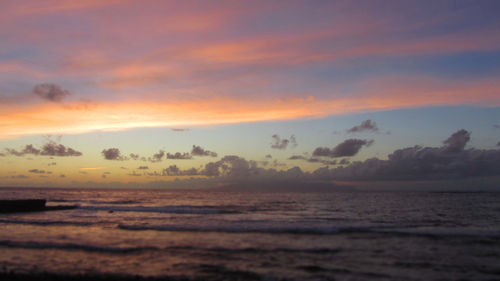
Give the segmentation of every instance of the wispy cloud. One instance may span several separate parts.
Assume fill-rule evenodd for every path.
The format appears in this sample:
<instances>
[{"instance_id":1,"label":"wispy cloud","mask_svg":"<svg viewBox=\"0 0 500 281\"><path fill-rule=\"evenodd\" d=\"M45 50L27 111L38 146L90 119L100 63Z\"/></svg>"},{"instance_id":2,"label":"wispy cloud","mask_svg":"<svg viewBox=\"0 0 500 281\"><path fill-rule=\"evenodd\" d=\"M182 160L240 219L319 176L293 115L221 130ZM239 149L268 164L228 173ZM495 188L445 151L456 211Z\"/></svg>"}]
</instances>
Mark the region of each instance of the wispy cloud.
<instances>
[{"instance_id":1,"label":"wispy cloud","mask_svg":"<svg viewBox=\"0 0 500 281\"><path fill-rule=\"evenodd\" d=\"M485 3L459 3L455 10L431 2L418 8L400 3L390 3L399 13L389 13L368 3L351 3L323 2L313 5L297 2L279 4L240 2L217 4L198 1L175 4L169 1L81 1L73 2L52 0L42 4L37 1L3 3L0 24L2 47L10 56L0 59L0 72L3 76L0 109L0 139L49 133L82 133L94 131L114 131L134 128L165 127L180 132L189 126L323 117L327 115L435 105L477 104L487 106L499 106L497 75L489 70L483 74L465 75L459 80L449 76L427 74L434 64L425 69L414 66L414 62L446 55L466 56L472 52L490 56L500 49L499 27L493 23L496 18L494 1ZM353 65L363 73L344 75L341 81L331 81L337 71ZM383 65L390 63L398 66L380 73L362 72L375 63ZM46 101L42 103L27 98L33 92ZM76 29L79 35L75 40L66 40ZM260 25L247 25L258 17ZM79 20L66 25L69 16ZM129 42L142 42L140 48Z\"/></svg>"},{"instance_id":2,"label":"wispy cloud","mask_svg":"<svg viewBox=\"0 0 500 281\"><path fill-rule=\"evenodd\" d=\"M367 131L372 132L378 132L379 130L375 122L374 122L369 119L364 121L359 125L355 126L347 130L348 133L354 133Z\"/></svg>"},{"instance_id":3,"label":"wispy cloud","mask_svg":"<svg viewBox=\"0 0 500 281\"><path fill-rule=\"evenodd\" d=\"M348 157L356 155L363 146L370 146L375 142L372 140L352 139L348 139L343 142L339 144L332 149L324 147L320 147L316 148L313 152L313 156L318 157L331 157L335 158L342 157Z\"/></svg>"},{"instance_id":4,"label":"wispy cloud","mask_svg":"<svg viewBox=\"0 0 500 281\"><path fill-rule=\"evenodd\" d=\"M55 84L46 83L44 84L40 84L36 85L33 89L33 93L43 99L52 102L61 102L65 97L70 95L70 92L61 88L61 87Z\"/></svg>"},{"instance_id":5,"label":"wispy cloud","mask_svg":"<svg viewBox=\"0 0 500 281\"><path fill-rule=\"evenodd\" d=\"M294 148L298 145L296 139L294 135L291 135L289 139L283 138L282 140L281 137L279 135L276 134L272 135L273 141L273 143L271 144L271 148L276 149L284 150L285 149L290 145L293 149Z\"/></svg>"}]
</instances>

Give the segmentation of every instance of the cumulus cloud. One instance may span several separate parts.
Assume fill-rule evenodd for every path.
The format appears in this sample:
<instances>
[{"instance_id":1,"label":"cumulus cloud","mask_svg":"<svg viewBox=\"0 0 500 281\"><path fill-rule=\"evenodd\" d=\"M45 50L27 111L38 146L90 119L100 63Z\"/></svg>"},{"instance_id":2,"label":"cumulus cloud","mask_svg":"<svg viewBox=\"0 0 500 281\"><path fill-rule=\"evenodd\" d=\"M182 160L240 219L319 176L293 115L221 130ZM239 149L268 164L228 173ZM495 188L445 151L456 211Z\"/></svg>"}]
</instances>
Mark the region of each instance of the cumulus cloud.
<instances>
[{"instance_id":1,"label":"cumulus cloud","mask_svg":"<svg viewBox=\"0 0 500 281\"><path fill-rule=\"evenodd\" d=\"M191 153L191 155L196 156L204 156L217 157L217 153L207 150L204 149L199 146L193 145Z\"/></svg>"},{"instance_id":2,"label":"cumulus cloud","mask_svg":"<svg viewBox=\"0 0 500 281\"><path fill-rule=\"evenodd\" d=\"M119 149L117 148L108 148L110 149L105 149L101 152L105 159L108 160L115 160L122 161L127 160L129 159L125 156L122 156Z\"/></svg>"},{"instance_id":3,"label":"cumulus cloud","mask_svg":"<svg viewBox=\"0 0 500 281\"><path fill-rule=\"evenodd\" d=\"M273 141L273 143L271 144L271 148L276 149L284 150L285 149L289 146L287 145L291 145L293 148L297 146L297 142L295 136L293 135L288 139L284 138L283 140L279 135L276 134L272 135Z\"/></svg>"},{"instance_id":4,"label":"cumulus cloud","mask_svg":"<svg viewBox=\"0 0 500 281\"><path fill-rule=\"evenodd\" d=\"M470 132L467 131L463 129L461 129L453 134L447 139L442 143L444 144L443 149L444 151L450 153L456 153L464 150L464 148L467 143L470 139Z\"/></svg>"},{"instance_id":5,"label":"cumulus cloud","mask_svg":"<svg viewBox=\"0 0 500 281\"><path fill-rule=\"evenodd\" d=\"M374 122L369 119L364 121L359 125L355 126L347 130L348 133L354 133L366 131L374 132L378 132L379 130L375 122Z\"/></svg>"},{"instance_id":6,"label":"cumulus cloud","mask_svg":"<svg viewBox=\"0 0 500 281\"><path fill-rule=\"evenodd\" d=\"M331 179L344 180L429 180L458 179L471 177L488 176L500 176L500 150L482 150L473 148L465 150L463 148L470 137L470 133L464 130L459 130L444 141L444 147L425 147L417 146L399 149L390 154L387 160L381 160L377 158L373 158L362 161L353 162L348 166L331 169L323 168L316 170L313 174L318 177Z\"/></svg>"},{"instance_id":7,"label":"cumulus cloud","mask_svg":"<svg viewBox=\"0 0 500 281\"><path fill-rule=\"evenodd\" d=\"M363 146L370 146L375 141L371 140L351 139L347 139L332 149L323 147L316 148L313 152L313 157L329 157L333 158L342 157L348 157L356 155Z\"/></svg>"},{"instance_id":8,"label":"cumulus cloud","mask_svg":"<svg viewBox=\"0 0 500 281\"><path fill-rule=\"evenodd\" d=\"M153 154L153 156L149 157L148 156L148 161L154 163L160 162L162 161L164 156L165 156L165 151L161 150L157 153Z\"/></svg>"},{"instance_id":9,"label":"cumulus cloud","mask_svg":"<svg viewBox=\"0 0 500 281\"><path fill-rule=\"evenodd\" d=\"M40 84L36 85L33 89L33 93L43 99L52 102L61 102L65 97L70 95L70 92L61 88L61 87L55 84L47 83L43 83L45 84Z\"/></svg>"},{"instance_id":10,"label":"cumulus cloud","mask_svg":"<svg viewBox=\"0 0 500 281\"><path fill-rule=\"evenodd\" d=\"M6 150L7 154L16 156L33 155L54 156L58 156L62 157L67 156L81 156L82 153L72 148L67 147L61 144L58 144L53 141L50 141L44 145L41 149L35 147L31 144L27 145L20 151L13 149L7 148Z\"/></svg>"},{"instance_id":11,"label":"cumulus cloud","mask_svg":"<svg viewBox=\"0 0 500 281\"><path fill-rule=\"evenodd\" d=\"M210 162L205 165L204 175L213 177L218 176L236 176L234 177L249 176L257 167L257 163L254 161L247 161L243 158L234 155L230 155L224 157L220 160L216 162Z\"/></svg>"},{"instance_id":12,"label":"cumulus cloud","mask_svg":"<svg viewBox=\"0 0 500 281\"><path fill-rule=\"evenodd\" d=\"M190 153L184 153L176 152L175 154L167 153L167 159L178 159L183 160L192 159L192 157Z\"/></svg>"},{"instance_id":13,"label":"cumulus cloud","mask_svg":"<svg viewBox=\"0 0 500 281\"><path fill-rule=\"evenodd\" d=\"M142 170L146 170L150 168L147 166L140 166L136 169Z\"/></svg>"}]
</instances>

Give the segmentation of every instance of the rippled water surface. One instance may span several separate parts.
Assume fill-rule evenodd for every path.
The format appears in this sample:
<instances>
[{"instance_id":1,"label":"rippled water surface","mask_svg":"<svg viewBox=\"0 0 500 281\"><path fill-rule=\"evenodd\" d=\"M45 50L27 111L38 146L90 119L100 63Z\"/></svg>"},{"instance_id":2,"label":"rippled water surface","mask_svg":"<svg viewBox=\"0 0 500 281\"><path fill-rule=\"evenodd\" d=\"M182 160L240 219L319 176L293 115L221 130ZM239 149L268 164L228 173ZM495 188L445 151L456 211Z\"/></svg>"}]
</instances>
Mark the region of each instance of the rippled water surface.
<instances>
[{"instance_id":1,"label":"rippled water surface","mask_svg":"<svg viewBox=\"0 0 500 281\"><path fill-rule=\"evenodd\" d=\"M0 214L0 271L5 272L27 273L46 272L57 274L111 274L124 276L169 277L174 279L217 280L478 280L500 280L500 193L368 192L277 192L118 190L0 189L0 199L29 198L46 198L49 205L77 204L78 209L47 212Z\"/></svg>"}]
</instances>

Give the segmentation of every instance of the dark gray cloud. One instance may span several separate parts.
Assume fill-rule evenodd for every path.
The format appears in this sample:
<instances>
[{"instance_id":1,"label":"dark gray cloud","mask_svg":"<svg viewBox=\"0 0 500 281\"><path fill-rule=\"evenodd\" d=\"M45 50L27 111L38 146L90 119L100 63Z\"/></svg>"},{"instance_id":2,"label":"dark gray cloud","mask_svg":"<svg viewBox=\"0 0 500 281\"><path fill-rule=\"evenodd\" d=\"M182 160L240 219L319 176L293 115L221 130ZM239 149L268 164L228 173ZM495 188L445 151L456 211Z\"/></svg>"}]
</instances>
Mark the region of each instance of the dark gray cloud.
<instances>
[{"instance_id":1,"label":"dark gray cloud","mask_svg":"<svg viewBox=\"0 0 500 281\"><path fill-rule=\"evenodd\" d=\"M348 157L356 155L363 146L370 146L375 141L371 140L351 139L347 139L332 149L323 147L316 148L313 152L313 157L329 157L333 158L342 157Z\"/></svg>"},{"instance_id":2,"label":"dark gray cloud","mask_svg":"<svg viewBox=\"0 0 500 281\"><path fill-rule=\"evenodd\" d=\"M13 179L28 179L29 177L23 174L19 174L21 175L16 175L10 177Z\"/></svg>"},{"instance_id":3,"label":"dark gray cloud","mask_svg":"<svg viewBox=\"0 0 500 281\"><path fill-rule=\"evenodd\" d=\"M204 149L199 146L193 145L191 153L191 155L196 156L204 156L217 157L217 153L207 150Z\"/></svg>"},{"instance_id":4,"label":"dark gray cloud","mask_svg":"<svg viewBox=\"0 0 500 281\"><path fill-rule=\"evenodd\" d=\"M150 168L147 166L140 166L136 169L142 170L146 170Z\"/></svg>"},{"instance_id":5,"label":"dark gray cloud","mask_svg":"<svg viewBox=\"0 0 500 281\"><path fill-rule=\"evenodd\" d=\"M444 141L443 142L444 146L443 147L444 152L453 153L457 153L464 150L464 148L467 143L470 139L470 132L467 131L463 129L460 130L452 134L449 138Z\"/></svg>"},{"instance_id":6,"label":"dark gray cloud","mask_svg":"<svg viewBox=\"0 0 500 281\"><path fill-rule=\"evenodd\" d=\"M68 156L81 156L82 153L72 148L67 147L61 144L58 144L52 141L47 142L41 149L38 149L31 144L27 145L20 151L13 149L7 148L6 150L7 154L17 156L32 155L55 156L63 157Z\"/></svg>"},{"instance_id":7,"label":"dark gray cloud","mask_svg":"<svg viewBox=\"0 0 500 281\"><path fill-rule=\"evenodd\" d=\"M284 138L283 140L279 135L276 134L272 135L273 141L270 148L283 150L286 149L289 145L293 148L297 146L297 142L295 136L293 135L288 139Z\"/></svg>"},{"instance_id":8,"label":"dark gray cloud","mask_svg":"<svg viewBox=\"0 0 500 281\"><path fill-rule=\"evenodd\" d=\"M290 160L301 160L306 161L312 163L318 163L328 165L336 165L338 161L334 160L328 160L315 158L311 157L307 157L300 155L292 155L292 156L287 159Z\"/></svg>"},{"instance_id":9,"label":"dark gray cloud","mask_svg":"<svg viewBox=\"0 0 500 281\"><path fill-rule=\"evenodd\" d=\"M167 159L176 159L185 160L192 159L192 157L190 153L184 153L176 152L175 154L167 153Z\"/></svg>"},{"instance_id":10,"label":"dark gray cloud","mask_svg":"<svg viewBox=\"0 0 500 281\"><path fill-rule=\"evenodd\" d=\"M46 172L45 170L33 169L29 170L28 172L32 173L41 174L45 174Z\"/></svg>"},{"instance_id":11,"label":"dark gray cloud","mask_svg":"<svg viewBox=\"0 0 500 281\"><path fill-rule=\"evenodd\" d=\"M494 124L493 127L497 129L500 129L500 125L498 124Z\"/></svg>"},{"instance_id":12,"label":"dark gray cloud","mask_svg":"<svg viewBox=\"0 0 500 281\"><path fill-rule=\"evenodd\" d=\"M225 176L236 177L249 176L253 171L257 169L257 163L254 161L247 161L243 158L234 155L230 155L224 157L220 160L216 162L210 162L205 165L204 175L213 177L218 176Z\"/></svg>"},{"instance_id":13,"label":"dark gray cloud","mask_svg":"<svg viewBox=\"0 0 500 281\"><path fill-rule=\"evenodd\" d=\"M13 155L16 156L23 156L28 154L35 155L39 155L41 151L33 146L32 144L28 144L30 145L26 145L24 149L22 151L18 151L14 149L7 148L6 150L7 154Z\"/></svg>"},{"instance_id":14,"label":"dark gray cloud","mask_svg":"<svg viewBox=\"0 0 500 281\"><path fill-rule=\"evenodd\" d=\"M327 186L332 187L336 185L329 182L323 181L323 184L310 179L310 173L304 173L299 167L295 167L285 170L277 170L273 168L265 169L258 166L256 161L249 161L241 157L233 155L223 156L219 161L207 163L203 170L199 171L199 175L204 175L210 177L207 179L194 179L186 181L186 185L190 186L201 185L205 187L209 186L220 188L232 188L239 189L243 188L256 189L285 189L289 190L298 189L313 189L321 186L323 188Z\"/></svg>"},{"instance_id":15,"label":"dark gray cloud","mask_svg":"<svg viewBox=\"0 0 500 281\"><path fill-rule=\"evenodd\" d=\"M378 132L379 130L375 122L374 122L369 119L364 121L359 125L355 126L347 130L348 133L354 133L366 131L374 132Z\"/></svg>"},{"instance_id":16,"label":"dark gray cloud","mask_svg":"<svg viewBox=\"0 0 500 281\"><path fill-rule=\"evenodd\" d=\"M71 148L66 148L64 145L55 143L56 142L50 142L45 144L42 148L41 155L58 156L80 156L83 154L82 153Z\"/></svg>"},{"instance_id":17,"label":"dark gray cloud","mask_svg":"<svg viewBox=\"0 0 500 281\"><path fill-rule=\"evenodd\" d=\"M45 84L40 84L36 85L33 89L33 93L43 99L52 102L61 102L65 97L70 95L70 92L61 88L61 87L55 84L47 83L43 83Z\"/></svg>"},{"instance_id":18,"label":"dark gray cloud","mask_svg":"<svg viewBox=\"0 0 500 281\"><path fill-rule=\"evenodd\" d=\"M308 159L304 156L300 155L293 155L289 157L288 160L306 160Z\"/></svg>"},{"instance_id":19,"label":"dark gray cloud","mask_svg":"<svg viewBox=\"0 0 500 281\"><path fill-rule=\"evenodd\" d=\"M350 164L350 161L346 158L343 159L338 162L339 165L346 165Z\"/></svg>"},{"instance_id":20,"label":"dark gray cloud","mask_svg":"<svg viewBox=\"0 0 500 281\"><path fill-rule=\"evenodd\" d=\"M199 171L197 169L193 168L186 170L182 170L175 165L172 165L167 168L163 169L162 174L164 176L193 176L200 175Z\"/></svg>"},{"instance_id":21,"label":"dark gray cloud","mask_svg":"<svg viewBox=\"0 0 500 281\"><path fill-rule=\"evenodd\" d=\"M113 160L122 161L127 160L129 159L125 156L122 156L119 149L117 148L108 148L110 149L105 149L101 152L105 159L108 160Z\"/></svg>"},{"instance_id":22,"label":"dark gray cloud","mask_svg":"<svg viewBox=\"0 0 500 281\"><path fill-rule=\"evenodd\" d=\"M499 141L496 146L500 146L500 141Z\"/></svg>"},{"instance_id":23,"label":"dark gray cloud","mask_svg":"<svg viewBox=\"0 0 500 281\"><path fill-rule=\"evenodd\" d=\"M161 162L163 159L165 155L165 151L161 150L157 153L153 154L153 156L149 157L148 156L148 161L154 163Z\"/></svg>"},{"instance_id":24,"label":"dark gray cloud","mask_svg":"<svg viewBox=\"0 0 500 281\"><path fill-rule=\"evenodd\" d=\"M470 133L464 130L459 130L446 140L443 147L425 147L417 146L399 149L390 154L387 160L381 160L377 158L368 159L364 161L351 163L349 166L331 169L320 168L314 172L315 176L332 179L343 180L429 180L458 179L471 177L500 176L500 150L463 149L470 137Z\"/></svg>"}]
</instances>

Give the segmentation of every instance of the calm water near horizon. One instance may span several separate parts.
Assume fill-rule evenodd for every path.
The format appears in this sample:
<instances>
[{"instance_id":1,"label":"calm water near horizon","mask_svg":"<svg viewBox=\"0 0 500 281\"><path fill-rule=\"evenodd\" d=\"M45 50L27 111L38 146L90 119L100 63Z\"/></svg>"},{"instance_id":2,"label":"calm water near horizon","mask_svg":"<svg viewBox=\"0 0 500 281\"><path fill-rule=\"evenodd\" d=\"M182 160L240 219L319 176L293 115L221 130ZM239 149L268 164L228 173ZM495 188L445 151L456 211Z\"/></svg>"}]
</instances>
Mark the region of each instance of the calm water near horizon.
<instances>
[{"instance_id":1,"label":"calm water near horizon","mask_svg":"<svg viewBox=\"0 0 500 281\"><path fill-rule=\"evenodd\" d=\"M162 277L185 280L500 280L500 192L459 193L447 192L376 192L346 191L324 192L291 192L179 190L104 190L0 188L0 199L46 198L49 205L77 204L80 208L60 211L7 214L0 214L0 273L49 273L67 275L90 274L107 274L125 276Z\"/></svg>"}]
</instances>

